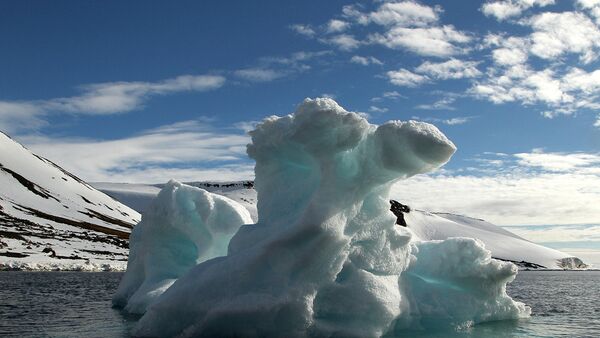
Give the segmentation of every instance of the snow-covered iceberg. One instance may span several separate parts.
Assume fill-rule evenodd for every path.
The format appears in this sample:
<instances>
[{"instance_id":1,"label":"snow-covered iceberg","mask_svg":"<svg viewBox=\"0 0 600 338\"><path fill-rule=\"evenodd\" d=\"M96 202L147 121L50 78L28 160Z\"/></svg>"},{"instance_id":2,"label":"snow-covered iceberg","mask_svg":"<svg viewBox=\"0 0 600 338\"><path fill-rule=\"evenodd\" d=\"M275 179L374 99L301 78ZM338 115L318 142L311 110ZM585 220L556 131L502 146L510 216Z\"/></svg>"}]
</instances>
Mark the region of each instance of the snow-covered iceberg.
<instances>
[{"instance_id":1,"label":"snow-covered iceberg","mask_svg":"<svg viewBox=\"0 0 600 338\"><path fill-rule=\"evenodd\" d=\"M494 261L478 241L467 239L411 243L412 231L395 224L396 218L389 210L389 190L394 181L436 169L448 161L456 148L436 127L426 123L393 121L379 126L371 125L358 114L347 112L331 99L306 99L292 115L268 118L251 131L252 143L248 145L248 155L256 161L256 188L258 195L258 223L241 227L230 242L227 256L211 259L194 267L169 287L148 309L136 326L135 336L379 336L409 327L428 326L427 318L438 318L449 325L526 316L530 309L506 296L505 284L515 276L517 269L511 263Z\"/></svg>"},{"instance_id":2,"label":"snow-covered iceberg","mask_svg":"<svg viewBox=\"0 0 600 338\"><path fill-rule=\"evenodd\" d=\"M229 241L242 224L253 223L249 213L242 205L223 196L211 193L199 188L189 186L171 180L160 192L149 209L142 216L142 221L133 229L130 239L130 251L127 270L113 299L113 304L132 313L144 313L147 306L179 278L199 263L215 257L226 255Z\"/></svg>"}]
</instances>

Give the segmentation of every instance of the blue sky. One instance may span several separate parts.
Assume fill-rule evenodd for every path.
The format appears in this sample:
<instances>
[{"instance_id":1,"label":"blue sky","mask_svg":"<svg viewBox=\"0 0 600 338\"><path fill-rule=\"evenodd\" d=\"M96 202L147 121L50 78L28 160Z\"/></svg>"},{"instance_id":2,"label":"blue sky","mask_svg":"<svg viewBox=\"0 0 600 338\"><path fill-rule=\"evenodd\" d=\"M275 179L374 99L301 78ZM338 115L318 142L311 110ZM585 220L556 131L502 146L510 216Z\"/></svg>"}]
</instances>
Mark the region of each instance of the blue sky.
<instances>
[{"instance_id":1,"label":"blue sky","mask_svg":"<svg viewBox=\"0 0 600 338\"><path fill-rule=\"evenodd\" d=\"M32 149L90 181L137 182L158 183L173 177L180 180L228 180L252 178L253 163L245 156L246 131L265 116L289 114L306 97L330 96L348 110L364 113L372 124L395 119L418 119L436 124L459 148L455 156L441 171L400 183L395 192L400 198L424 208L475 215L500 224L600 224L600 1L505 0L484 2L466 1L360 1L187 1L173 2L139 1L2 1L0 5L0 128Z\"/></svg>"}]
</instances>

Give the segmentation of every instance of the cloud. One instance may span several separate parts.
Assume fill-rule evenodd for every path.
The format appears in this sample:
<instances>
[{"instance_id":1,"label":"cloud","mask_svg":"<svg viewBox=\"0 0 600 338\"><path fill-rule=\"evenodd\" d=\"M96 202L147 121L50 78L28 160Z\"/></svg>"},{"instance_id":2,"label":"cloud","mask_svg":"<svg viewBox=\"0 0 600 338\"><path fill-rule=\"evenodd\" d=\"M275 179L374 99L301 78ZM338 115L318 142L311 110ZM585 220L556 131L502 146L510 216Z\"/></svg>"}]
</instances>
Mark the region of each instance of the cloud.
<instances>
[{"instance_id":1,"label":"cloud","mask_svg":"<svg viewBox=\"0 0 600 338\"><path fill-rule=\"evenodd\" d=\"M241 69L234 72L236 76L249 81L256 82L269 82L284 76L286 75L282 72L271 69L261 68L248 68L244 69Z\"/></svg>"},{"instance_id":2,"label":"cloud","mask_svg":"<svg viewBox=\"0 0 600 338\"><path fill-rule=\"evenodd\" d=\"M596 70L590 73L578 68L574 67L564 76L562 86L566 91L579 91L586 94L592 94L600 92L600 70Z\"/></svg>"},{"instance_id":3,"label":"cloud","mask_svg":"<svg viewBox=\"0 0 600 338\"><path fill-rule=\"evenodd\" d=\"M497 76L493 76L494 68L488 79L483 82L475 82L469 92L477 97L487 99L495 103L499 103L519 101L526 105L538 103L543 103L553 107L558 107L564 104L569 104L574 101L574 97L564 89L560 80L551 69L547 69L540 71L534 71L526 67L515 66L507 70L503 75Z\"/></svg>"},{"instance_id":4,"label":"cloud","mask_svg":"<svg viewBox=\"0 0 600 338\"><path fill-rule=\"evenodd\" d=\"M555 243L560 242L596 242L600 243L600 224L591 224L589 225L573 225L525 226L507 227L507 229L525 238L534 238L537 243L551 242Z\"/></svg>"},{"instance_id":5,"label":"cloud","mask_svg":"<svg viewBox=\"0 0 600 338\"><path fill-rule=\"evenodd\" d=\"M376 33L369 36L369 41L372 43L380 44L392 49L407 49L419 55L425 56L446 57L465 53L468 49L457 45L463 45L472 41L471 37L465 33L457 30L451 25L420 28L394 27L383 34Z\"/></svg>"},{"instance_id":6,"label":"cloud","mask_svg":"<svg viewBox=\"0 0 600 338\"><path fill-rule=\"evenodd\" d=\"M330 20L321 33L311 29L304 35L315 36L319 33L326 34L348 32L331 37L326 36L319 39L322 43L332 44L345 51L356 49L362 45L379 44L392 49L408 50L417 54L425 56L447 57L459 54L465 53L469 50L465 45L472 41L471 36L464 32L457 30L451 25L441 25L439 21L442 10L440 6L427 6L414 1L396 1L381 3L375 10L368 12L363 11L364 5L347 5L342 8L342 16L346 21L336 19ZM367 25L376 25L377 31L362 35ZM308 25L293 28L299 31L307 31ZM357 28L354 33L350 31L350 26Z\"/></svg>"},{"instance_id":7,"label":"cloud","mask_svg":"<svg viewBox=\"0 0 600 338\"><path fill-rule=\"evenodd\" d=\"M335 46L344 51L349 51L355 49L359 47L360 41L356 40L353 35L345 34L339 34L327 39L322 40L326 42Z\"/></svg>"},{"instance_id":8,"label":"cloud","mask_svg":"<svg viewBox=\"0 0 600 338\"><path fill-rule=\"evenodd\" d=\"M393 100L400 98L407 98L399 93L400 92L394 91L387 91L389 92L384 92L382 95L382 97L390 99L395 99Z\"/></svg>"},{"instance_id":9,"label":"cloud","mask_svg":"<svg viewBox=\"0 0 600 338\"><path fill-rule=\"evenodd\" d=\"M326 29L327 33L337 33L342 32L349 28L350 24L348 22L336 19L333 19L328 22L327 27Z\"/></svg>"},{"instance_id":10,"label":"cloud","mask_svg":"<svg viewBox=\"0 0 600 338\"><path fill-rule=\"evenodd\" d=\"M101 140L85 138L68 138L41 136L21 136L17 139L34 152L50 159L84 179L90 181L132 182L137 183L155 183L166 182L170 177L182 180L223 180L251 178L253 174L252 165L248 162L244 147L251 139L240 130L216 130L202 121L192 120L162 126L142 132L131 137L109 140Z\"/></svg>"},{"instance_id":11,"label":"cloud","mask_svg":"<svg viewBox=\"0 0 600 338\"><path fill-rule=\"evenodd\" d=\"M487 33L479 47L480 50L490 49L493 64L488 66L481 81L479 77L473 80L467 93L479 98L498 104L509 102L516 102L526 106L535 106L541 115L547 118L554 118L558 116L581 114L600 109L600 70L577 67L569 58L578 57L581 64L588 65L597 59L600 46L600 29L590 18L580 11L567 11L565 12L545 12L517 21L520 26L531 28L531 33L523 36L511 36L506 33ZM577 3L580 9L592 9L597 5L595 0L584 0ZM528 2L532 7L534 2Z\"/></svg>"},{"instance_id":12,"label":"cloud","mask_svg":"<svg viewBox=\"0 0 600 338\"><path fill-rule=\"evenodd\" d=\"M467 123L468 121L472 119L472 117L457 117L453 118L447 119L444 121L445 124L450 125L458 125Z\"/></svg>"},{"instance_id":13,"label":"cloud","mask_svg":"<svg viewBox=\"0 0 600 338\"><path fill-rule=\"evenodd\" d=\"M561 115L571 115L584 109L595 110L600 109L600 103L598 99L600 88L600 71L587 72L579 68L574 67L567 70L562 69L558 72L549 67L538 72L525 65L515 65L501 69L490 67L487 72L487 79L474 82L468 92L472 95L481 99L486 99L497 104L508 102L519 102L525 105L544 104L547 108L540 113L545 117L552 118Z\"/></svg>"},{"instance_id":14,"label":"cloud","mask_svg":"<svg viewBox=\"0 0 600 338\"><path fill-rule=\"evenodd\" d=\"M333 54L333 52L328 50L324 50L320 51L312 52L303 51L295 52L285 57L264 57L260 59L260 63L267 65L280 64L284 65L288 65L296 67L300 65L302 62L306 62L315 59Z\"/></svg>"},{"instance_id":15,"label":"cloud","mask_svg":"<svg viewBox=\"0 0 600 338\"><path fill-rule=\"evenodd\" d=\"M438 21L439 19L438 15L441 11L441 7L431 7L412 1L404 1L400 2L388 2L383 4L375 11L367 15L369 21L380 25L389 26L400 26L407 27L414 26L421 27L429 25Z\"/></svg>"},{"instance_id":16,"label":"cloud","mask_svg":"<svg viewBox=\"0 0 600 338\"><path fill-rule=\"evenodd\" d=\"M225 78L221 76L209 75L183 75L178 77L157 82L113 82L87 85L82 87L84 91L82 95L73 97L52 99L41 103L42 107L48 110L52 110L86 114L110 114L126 112L139 108L149 97L157 95L164 95L178 92L193 91L206 91L221 87L225 82Z\"/></svg>"},{"instance_id":17,"label":"cloud","mask_svg":"<svg viewBox=\"0 0 600 338\"><path fill-rule=\"evenodd\" d=\"M11 134L23 130L37 129L47 125L47 122L39 117L45 112L40 107L35 104L26 102L6 102L0 101L0 130Z\"/></svg>"},{"instance_id":18,"label":"cloud","mask_svg":"<svg viewBox=\"0 0 600 338\"><path fill-rule=\"evenodd\" d=\"M405 98L407 97L403 95L396 91L388 91L382 93L381 96L371 98L371 101L374 102L379 102L384 100L385 99L392 100L396 100L400 98Z\"/></svg>"},{"instance_id":19,"label":"cloud","mask_svg":"<svg viewBox=\"0 0 600 338\"><path fill-rule=\"evenodd\" d=\"M456 175L420 176L399 182L393 189L393 195L400 201L405 201L412 207L428 210L457 213L485 219L498 225L535 224L564 224L600 222L597 206L600 202L600 193L586 191L591 185L600 186L600 180L597 176L564 174L537 174L515 175L508 173L492 176Z\"/></svg>"},{"instance_id":20,"label":"cloud","mask_svg":"<svg viewBox=\"0 0 600 338\"><path fill-rule=\"evenodd\" d=\"M523 64L527 61L530 47L530 39L522 37L508 36L500 34L493 34L489 33L484 38L484 47L500 47L492 50L492 56L494 63L500 66L511 66Z\"/></svg>"},{"instance_id":21,"label":"cloud","mask_svg":"<svg viewBox=\"0 0 600 338\"><path fill-rule=\"evenodd\" d=\"M566 53L571 53L580 54L580 60L585 63L589 63L597 58L597 50L600 45L600 29L586 15L576 12L567 12L557 13L547 12L535 16L526 21L534 31L531 36L532 42L531 52L538 57L545 59L554 59Z\"/></svg>"},{"instance_id":22,"label":"cloud","mask_svg":"<svg viewBox=\"0 0 600 338\"><path fill-rule=\"evenodd\" d=\"M384 108L375 106L370 106L369 111L376 113L384 113L388 111L389 110L388 108Z\"/></svg>"},{"instance_id":23,"label":"cloud","mask_svg":"<svg viewBox=\"0 0 600 338\"><path fill-rule=\"evenodd\" d=\"M597 207L600 203L600 173L597 162L600 157L599 153L544 153L539 150L535 150L530 153L506 154L487 153L473 159L475 166L454 170L442 170L437 173L417 176L405 181L400 181L394 186L392 195L400 201L405 201L412 207L428 210L457 213L485 219L499 225L527 225L600 223L600 214Z\"/></svg>"},{"instance_id":24,"label":"cloud","mask_svg":"<svg viewBox=\"0 0 600 338\"><path fill-rule=\"evenodd\" d=\"M29 130L38 128L46 124L43 117L52 112L91 115L105 115L129 112L141 108L145 102L154 96L166 95L179 92L194 91L201 92L221 88L224 84L226 79L222 76L212 75L184 75L156 82L112 82L86 85L81 87L83 93L77 96L21 102L0 101L0 128L7 130Z\"/></svg>"},{"instance_id":25,"label":"cloud","mask_svg":"<svg viewBox=\"0 0 600 338\"><path fill-rule=\"evenodd\" d=\"M482 5L481 10L486 16L494 16L498 21L502 21L512 17L516 17L521 16L522 12L534 6L542 7L554 4L555 0L503 0L499 1L491 1Z\"/></svg>"},{"instance_id":26,"label":"cloud","mask_svg":"<svg viewBox=\"0 0 600 338\"><path fill-rule=\"evenodd\" d=\"M600 225L596 224L578 224L574 225L563 225L511 226L504 228L526 239L561 251L572 255L581 259L587 264L592 265L596 268L600 268Z\"/></svg>"},{"instance_id":27,"label":"cloud","mask_svg":"<svg viewBox=\"0 0 600 338\"><path fill-rule=\"evenodd\" d=\"M425 76L418 74L412 72L403 68L396 71L388 71L386 74L388 78L391 83L398 86L415 87L425 83L429 82L429 78Z\"/></svg>"},{"instance_id":28,"label":"cloud","mask_svg":"<svg viewBox=\"0 0 600 338\"><path fill-rule=\"evenodd\" d=\"M325 62L321 59L334 53L327 50L313 52L301 51L292 53L286 56L277 56L261 57L255 66L237 70L233 72L233 75L241 79L252 82L268 82L295 74L306 71L312 68L312 64L316 62Z\"/></svg>"},{"instance_id":29,"label":"cloud","mask_svg":"<svg viewBox=\"0 0 600 338\"><path fill-rule=\"evenodd\" d=\"M446 80L447 79L451 79L472 78L480 76L481 72L476 67L479 62L469 61L464 61L453 58L445 62L437 63L426 61L416 68L415 71L424 74L428 75L433 78Z\"/></svg>"},{"instance_id":30,"label":"cloud","mask_svg":"<svg viewBox=\"0 0 600 338\"><path fill-rule=\"evenodd\" d=\"M518 160L518 164L522 166L541 168L547 171L558 172L575 172L582 173L595 172L600 174L600 153L595 154L591 153L561 153L557 152L553 153L546 153L537 151L530 153L518 153L514 155Z\"/></svg>"},{"instance_id":31,"label":"cloud","mask_svg":"<svg viewBox=\"0 0 600 338\"><path fill-rule=\"evenodd\" d=\"M422 104L415 107L415 108L425 110L454 110L456 109L450 105L456 100L456 98L452 96L448 96L438 100L431 104Z\"/></svg>"},{"instance_id":32,"label":"cloud","mask_svg":"<svg viewBox=\"0 0 600 338\"><path fill-rule=\"evenodd\" d=\"M311 37L315 36L316 32L310 25L296 24L289 26L290 29L299 34L307 37Z\"/></svg>"},{"instance_id":33,"label":"cloud","mask_svg":"<svg viewBox=\"0 0 600 338\"><path fill-rule=\"evenodd\" d=\"M459 117L456 117L447 119L433 118L423 118L415 116L411 117L416 120L419 120L432 123L440 123L452 126L455 125L459 125L464 124L468 122L475 117L471 116Z\"/></svg>"},{"instance_id":34,"label":"cloud","mask_svg":"<svg viewBox=\"0 0 600 338\"><path fill-rule=\"evenodd\" d=\"M595 18L597 24L600 24L600 1L598 0L578 0L577 3L580 7L584 9L589 11L590 15Z\"/></svg>"},{"instance_id":35,"label":"cloud","mask_svg":"<svg viewBox=\"0 0 600 338\"><path fill-rule=\"evenodd\" d=\"M369 64L383 65L383 62L376 58L371 56L365 57L356 55L351 58L350 62L366 66L371 65Z\"/></svg>"}]
</instances>

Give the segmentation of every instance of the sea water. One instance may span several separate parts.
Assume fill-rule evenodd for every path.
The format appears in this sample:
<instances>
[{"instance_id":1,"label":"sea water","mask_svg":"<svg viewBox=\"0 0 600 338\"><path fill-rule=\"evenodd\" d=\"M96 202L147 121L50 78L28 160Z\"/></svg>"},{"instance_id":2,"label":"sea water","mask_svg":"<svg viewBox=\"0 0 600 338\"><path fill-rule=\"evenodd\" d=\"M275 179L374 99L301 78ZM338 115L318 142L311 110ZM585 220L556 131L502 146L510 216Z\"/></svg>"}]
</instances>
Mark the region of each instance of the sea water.
<instances>
[{"instance_id":1,"label":"sea water","mask_svg":"<svg viewBox=\"0 0 600 338\"><path fill-rule=\"evenodd\" d=\"M127 337L138 318L126 315L120 311L111 307L111 298L123 274L107 272L96 273L76 272L0 272L0 336L5 337ZM457 327L450 331L417 331L403 332L402 336L413 337L600 337L600 271L521 271L514 282L508 285L508 295L531 306L533 311L531 319L512 321L503 321Z\"/></svg>"}]
</instances>

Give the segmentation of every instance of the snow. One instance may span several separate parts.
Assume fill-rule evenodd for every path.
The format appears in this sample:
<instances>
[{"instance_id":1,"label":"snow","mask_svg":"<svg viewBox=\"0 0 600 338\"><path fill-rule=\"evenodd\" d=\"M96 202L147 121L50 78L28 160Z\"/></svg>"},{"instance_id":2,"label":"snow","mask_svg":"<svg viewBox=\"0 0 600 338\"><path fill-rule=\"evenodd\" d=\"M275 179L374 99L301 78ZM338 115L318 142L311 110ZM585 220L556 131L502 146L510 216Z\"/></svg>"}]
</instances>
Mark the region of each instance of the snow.
<instances>
[{"instance_id":1,"label":"snow","mask_svg":"<svg viewBox=\"0 0 600 338\"><path fill-rule=\"evenodd\" d=\"M462 326L482 321L526 317L530 309L506 296L505 286L518 272L512 263L493 260L481 242L472 239L454 238L443 241L421 241L410 229L395 225L395 216L389 212L389 190L394 181L436 169L447 162L456 148L436 127L426 123L393 121L380 126L371 125L358 114L347 112L331 99L306 99L292 115L267 118L251 132L252 142L248 147L248 155L255 160L258 220L256 224L242 226L231 240L227 256L215 258L198 264L172 284L147 310L134 331L135 336L379 336L415 326L440 325Z\"/></svg>"},{"instance_id":2,"label":"snow","mask_svg":"<svg viewBox=\"0 0 600 338\"><path fill-rule=\"evenodd\" d=\"M127 239L131 229L140 219L139 213L94 188L47 159L37 156L4 134L0 132L0 212L0 269L16 269L20 267L24 269L67 269L71 268L92 269L108 266L112 269L123 269L127 258Z\"/></svg>"},{"instance_id":3,"label":"snow","mask_svg":"<svg viewBox=\"0 0 600 338\"><path fill-rule=\"evenodd\" d=\"M253 223L249 212L235 201L199 188L185 185L171 180L160 192L149 209L143 213L142 220L134 229L130 238L130 251L127 270L113 299L113 303L131 313L141 313L179 277L197 264L212 258L226 255L229 241L242 224Z\"/></svg>"},{"instance_id":4,"label":"snow","mask_svg":"<svg viewBox=\"0 0 600 338\"><path fill-rule=\"evenodd\" d=\"M524 261L538 265L544 268L554 269L571 268L578 268L575 262L571 262L568 254L530 242L502 228L481 220L464 216L442 213L431 213L416 210L405 215L405 220L417 238L424 240L442 240L452 237L472 237L478 239L485 245L486 249L491 251L494 258L518 262Z\"/></svg>"}]
</instances>

